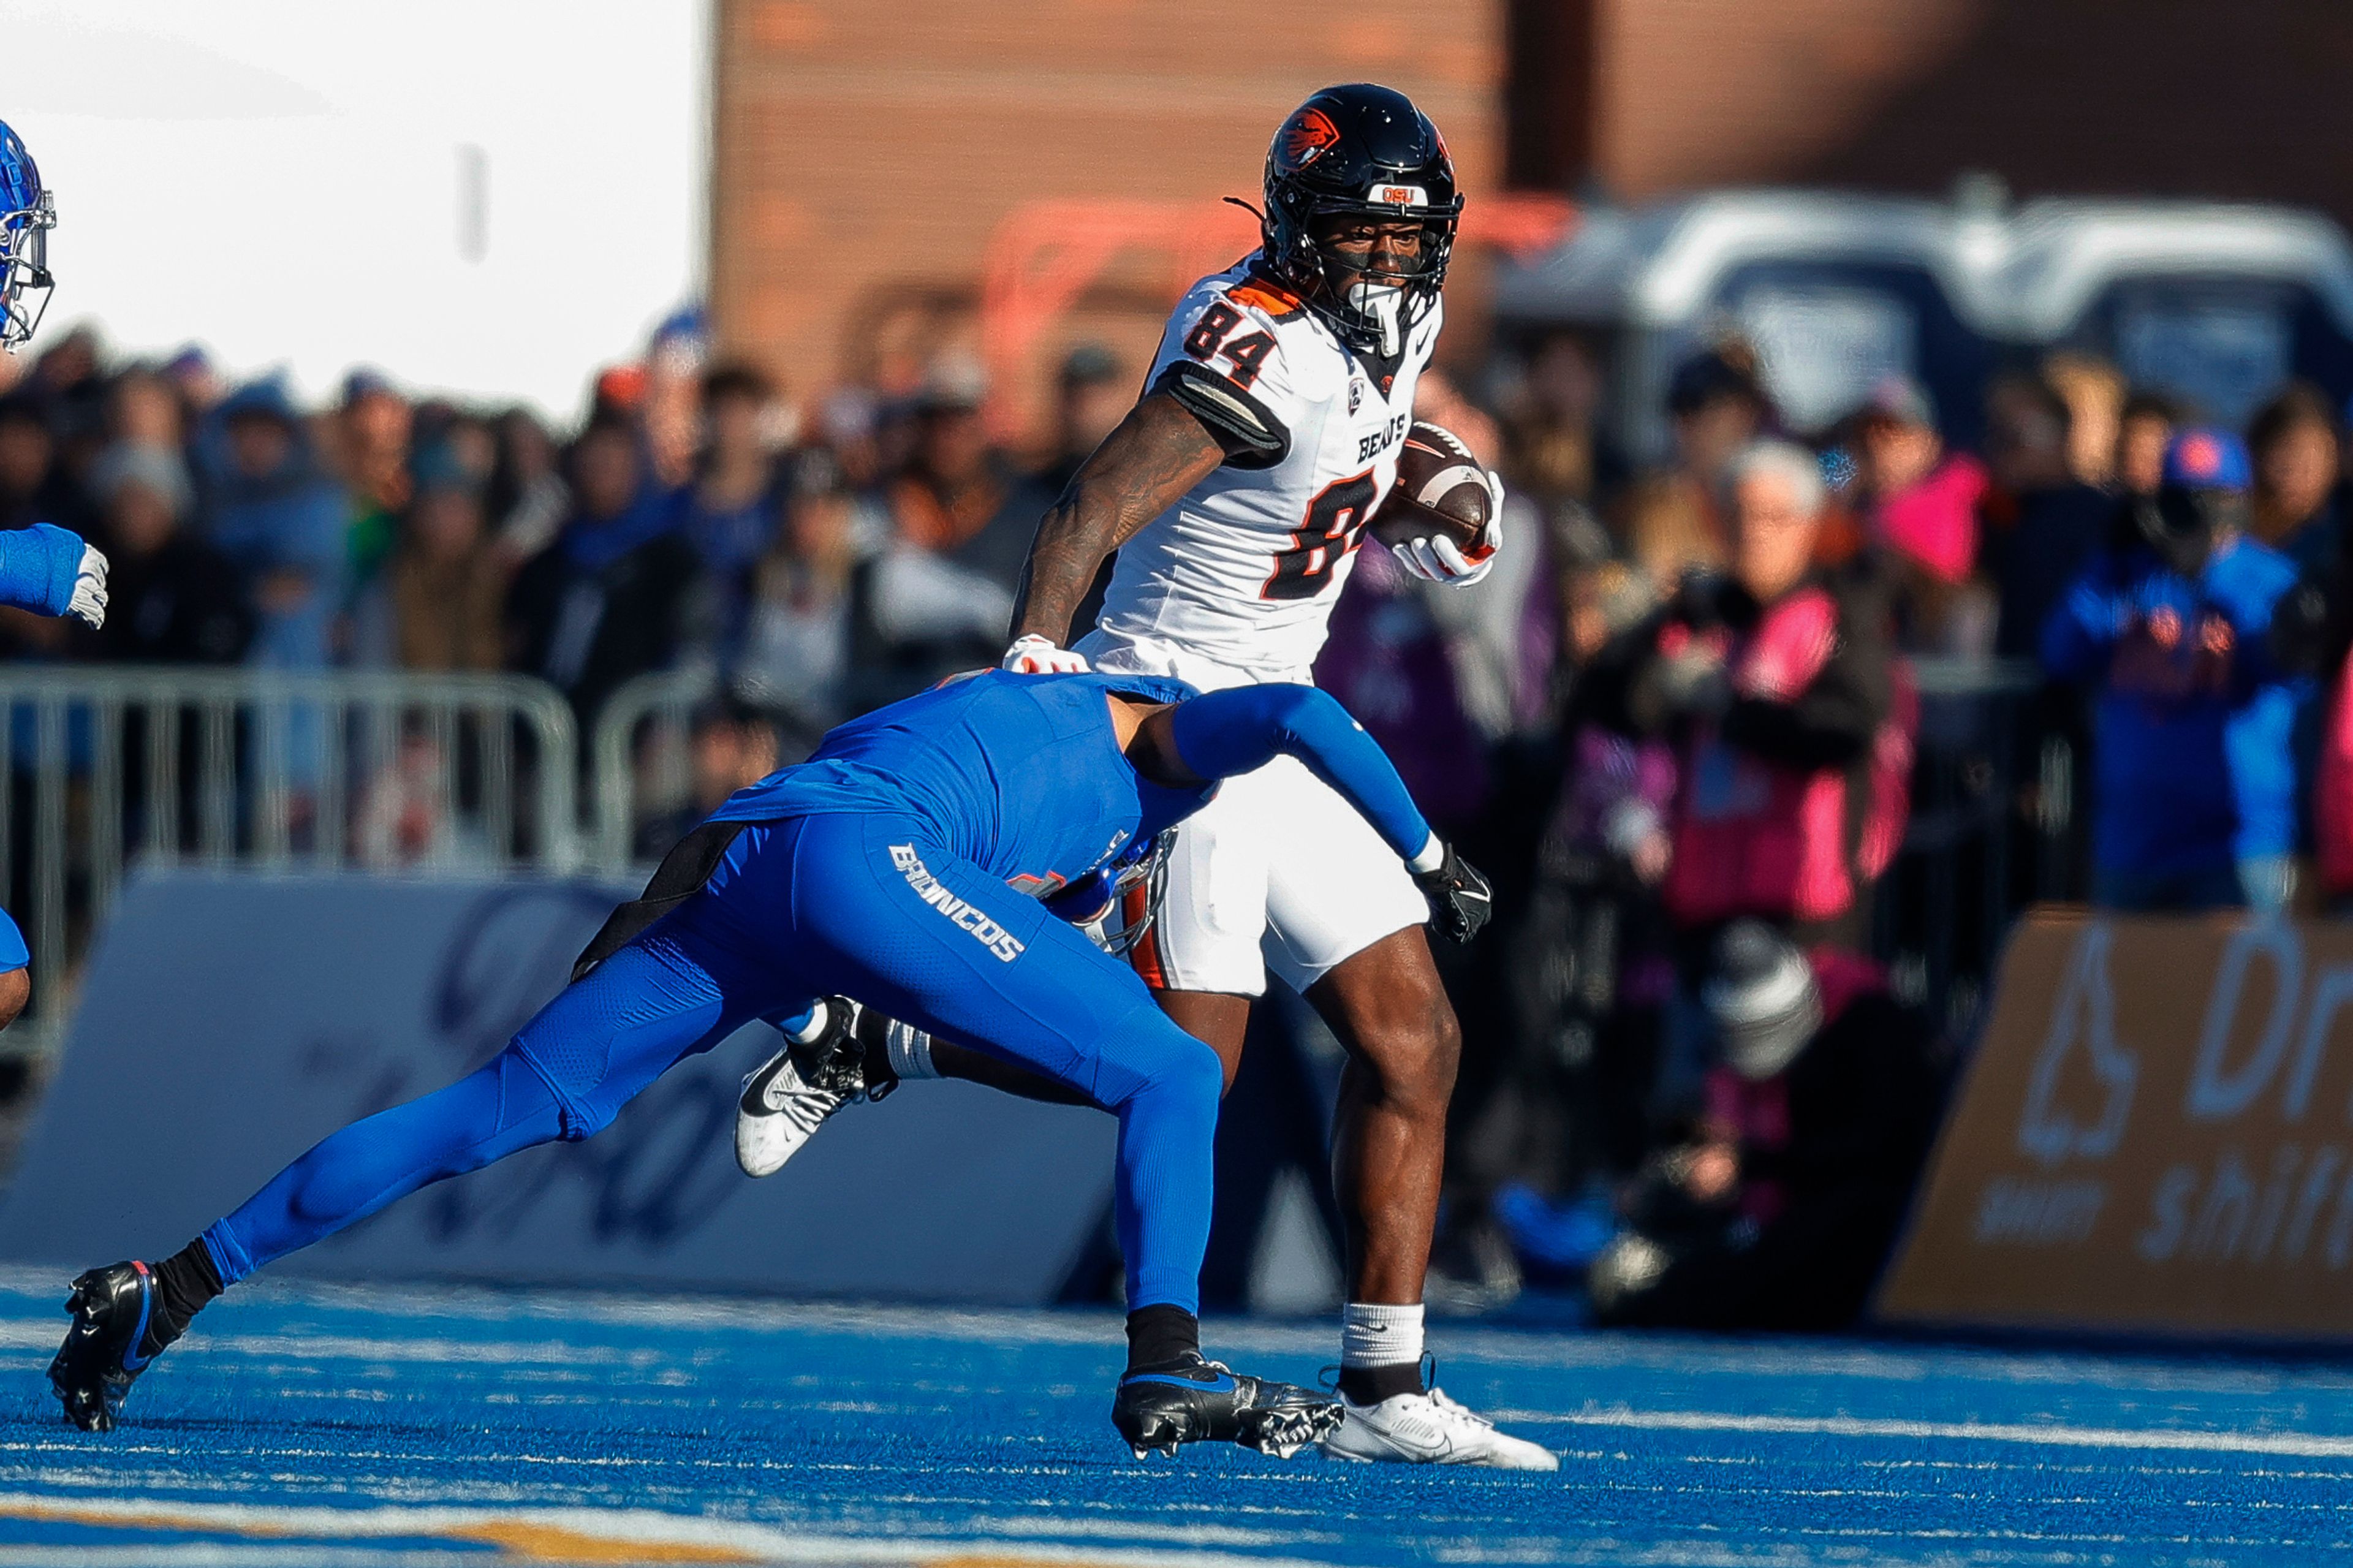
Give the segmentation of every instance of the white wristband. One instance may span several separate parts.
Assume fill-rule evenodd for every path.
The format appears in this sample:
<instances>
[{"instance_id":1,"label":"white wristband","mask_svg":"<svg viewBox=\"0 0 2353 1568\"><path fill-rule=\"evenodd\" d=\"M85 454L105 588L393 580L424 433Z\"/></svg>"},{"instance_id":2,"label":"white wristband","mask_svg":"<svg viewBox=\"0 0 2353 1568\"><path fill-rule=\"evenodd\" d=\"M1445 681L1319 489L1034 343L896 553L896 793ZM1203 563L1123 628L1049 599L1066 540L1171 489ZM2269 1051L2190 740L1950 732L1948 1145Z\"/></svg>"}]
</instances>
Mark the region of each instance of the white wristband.
<instances>
[{"instance_id":1,"label":"white wristband","mask_svg":"<svg viewBox=\"0 0 2353 1568\"><path fill-rule=\"evenodd\" d=\"M1407 861L1409 868L1417 875L1423 875L1437 870L1443 865L1445 858L1445 847L1433 830L1421 850Z\"/></svg>"}]
</instances>

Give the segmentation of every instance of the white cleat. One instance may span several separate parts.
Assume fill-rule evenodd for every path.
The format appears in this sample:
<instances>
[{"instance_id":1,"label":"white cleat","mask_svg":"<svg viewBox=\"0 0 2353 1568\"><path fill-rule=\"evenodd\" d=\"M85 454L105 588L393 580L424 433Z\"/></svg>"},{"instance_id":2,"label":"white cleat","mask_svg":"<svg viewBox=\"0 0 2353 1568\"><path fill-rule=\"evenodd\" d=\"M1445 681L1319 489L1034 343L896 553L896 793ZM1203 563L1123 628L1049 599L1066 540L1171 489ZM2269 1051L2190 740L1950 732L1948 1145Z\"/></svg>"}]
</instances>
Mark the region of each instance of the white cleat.
<instances>
[{"instance_id":1,"label":"white cleat","mask_svg":"<svg viewBox=\"0 0 2353 1568\"><path fill-rule=\"evenodd\" d=\"M735 1150L739 1167L750 1177L772 1174L797 1155L826 1121L847 1105L871 1098L864 1080L862 1048L855 1038L859 1005L843 998L826 998L809 1031L801 1037L787 1037L786 1047L745 1079L735 1126Z\"/></svg>"},{"instance_id":2,"label":"white cleat","mask_svg":"<svg viewBox=\"0 0 2353 1568\"><path fill-rule=\"evenodd\" d=\"M1433 1386L1427 1394L1404 1394L1365 1406L1341 1396L1345 1416L1336 1430L1321 1439L1320 1447L1326 1458L1348 1461L1478 1466L1525 1470L1550 1471L1559 1468L1558 1457L1540 1445L1504 1433Z\"/></svg>"}]
</instances>

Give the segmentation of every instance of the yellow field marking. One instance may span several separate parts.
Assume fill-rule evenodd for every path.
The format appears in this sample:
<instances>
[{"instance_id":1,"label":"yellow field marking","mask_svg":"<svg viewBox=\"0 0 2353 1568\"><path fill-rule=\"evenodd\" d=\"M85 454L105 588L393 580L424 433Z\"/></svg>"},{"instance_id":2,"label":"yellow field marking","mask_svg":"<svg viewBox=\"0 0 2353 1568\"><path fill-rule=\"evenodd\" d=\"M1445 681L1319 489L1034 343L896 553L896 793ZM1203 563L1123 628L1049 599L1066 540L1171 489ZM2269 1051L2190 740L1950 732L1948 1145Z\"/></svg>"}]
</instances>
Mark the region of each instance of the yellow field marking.
<instances>
[{"instance_id":1,"label":"yellow field marking","mask_svg":"<svg viewBox=\"0 0 2353 1568\"><path fill-rule=\"evenodd\" d=\"M495 1518L476 1522L439 1526L402 1526L403 1532L491 1545L527 1561L563 1563L665 1562L754 1565L770 1559L738 1548L712 1544L651 1541L596 1534L528 1521ZM209 1512L175 1510L168 1507L79 1507L71 1504L26 1500L0 1509L0 1517L120 1529L168 1530L256 1538L335 1537L335 1529L295 1525L249 1518L231 1519ZM353 1539L380 1531L348 1532Z\"/></svg>"},{"instance_id":2,"label":"yellow field marking","mask_svg":"<svg viewBox=\"0 0 2353 1568\"><path fill-rule=\"evenodd\" d=\"M697 1543L654 1542L596 1535L557 1526L512 1520L491 1520L479 1523L446 1529L438 1532L452 1539L480 1542L528 1561L567 1563L662 1562L670 1563L757 1564L773 1559L733 1547Z\"/></svg>"},{"instance_id":3,"label":"yellow field marking","mask_svg":"<svg viewBox=\"0 0 2353 1568\"><path fill-rule=\"evenodd\" d=\"M772 1554L733 1545L663 1540L620 1533L603 1534L529 1520L500 1517L436 1522L369 1514L349 1521L340 1530L332 1518L275 1521L237 1511L135 1503L87 1504L20 1497L0 1503L0 1518L116 1529L174 1531L258 1539L359 1539L392 1533L486 1544L523 1562L554 1563L648 1563L757 1564L777 1561ZM1116 1568L1113 1561L987 1552L932 1555L911 1544L903 1560L928 1568ZM374 1528L349 1528L364 1521Z\"/></svg>"},{"instance_id":4,"label":"yellow field marking","mask_svg":"<svg viewBox=\"0 0 2353 1568\"><path fill-rule=\"evenodd\" d=\"M0 1492L0 1518L129 1531L183 1531L193 1535L234 1535L249 1540L371 1540L394 1534L491 1547L514 1563L889 1563L896 1568L1133 1568L1137 1557L1071 1552L976 1552L944 1542L877 1542L873 1540L807 1540L752 1523L622 1511L608 1518L594 1509L492 1515L469 1510L332 1510L248 1504L181 1504L108 1498L77 1500ZM1210 1560L1244 1568L1240 1560L1209 1553ZM1246 1568L1274 1568L1253 1560Z\"/></svg>"},{"instance_id":5,"label":"yellow field marking","mask_svg":"<svg viewBox=\"0 0 2353 1568\"><path fill-rule=\"evenodd\" d=\"M287 1537L318 1532L257 1521L227 1523L217 1517L202 1511L180 1511L163 1507L80 1507L70 1504L18 1499L0 1510L0 1517L38 1521L72 1523L110 1528L167 1530L264 1537Z\"/></svg>"}]
</instances>

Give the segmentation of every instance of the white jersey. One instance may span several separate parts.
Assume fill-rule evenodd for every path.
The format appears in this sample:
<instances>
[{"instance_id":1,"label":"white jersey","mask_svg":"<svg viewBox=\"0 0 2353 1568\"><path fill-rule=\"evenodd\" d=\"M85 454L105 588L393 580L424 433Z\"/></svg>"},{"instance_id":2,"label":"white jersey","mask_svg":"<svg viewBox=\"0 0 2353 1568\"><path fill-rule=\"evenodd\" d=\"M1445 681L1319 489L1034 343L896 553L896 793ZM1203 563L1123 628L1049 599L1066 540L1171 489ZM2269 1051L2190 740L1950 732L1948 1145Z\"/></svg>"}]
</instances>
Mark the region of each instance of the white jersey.
<instances>
[{"instance_id":1,"label":"white jersey","mask_svg":"<svg viewBox=\"0 0 2353 1568\"><path fill-rule=\"evenodd\" d=\"M1355 355L1296 297L1255 271L1256 257L1196 283L1176 308L1165 331L1148 385L1165 391L1181 380L1184 402L1215 424L1227 404L1233 426L1281 437L1221 466L1120 549L1097 629L1080 645L1099 668L1172 673L1206 689L1265 681L1307 681L1366 522L1393 485L1419 381L1442 324L1437 305L1413 327L1394 365Z\"/></svg>"}]
</instances>

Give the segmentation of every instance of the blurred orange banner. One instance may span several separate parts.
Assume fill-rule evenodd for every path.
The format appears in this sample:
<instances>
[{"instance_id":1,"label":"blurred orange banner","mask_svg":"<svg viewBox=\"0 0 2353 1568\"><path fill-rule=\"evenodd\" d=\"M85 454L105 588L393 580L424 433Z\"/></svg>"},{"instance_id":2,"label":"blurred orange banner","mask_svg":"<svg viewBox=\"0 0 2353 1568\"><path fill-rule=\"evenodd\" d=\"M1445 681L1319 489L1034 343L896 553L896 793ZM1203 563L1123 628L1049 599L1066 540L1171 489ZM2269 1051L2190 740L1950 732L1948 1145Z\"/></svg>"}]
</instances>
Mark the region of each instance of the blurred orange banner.
<instances>
[{"instance_id":1,"label":"blurred orange banner","mask_svg":"<svg viewBox=\"0 0 2353 1568\"><path fill-rule=\"evenodd\" d=\"M1883 1286L1876 1314L1887 1322L2313 1338L2353 1337L2353 925L2207 918L2112 918L2039 910L2019 923L2001 967L1991 1018L1945 1131L1901 1254Z\"/></svg>"}]
</instances>

